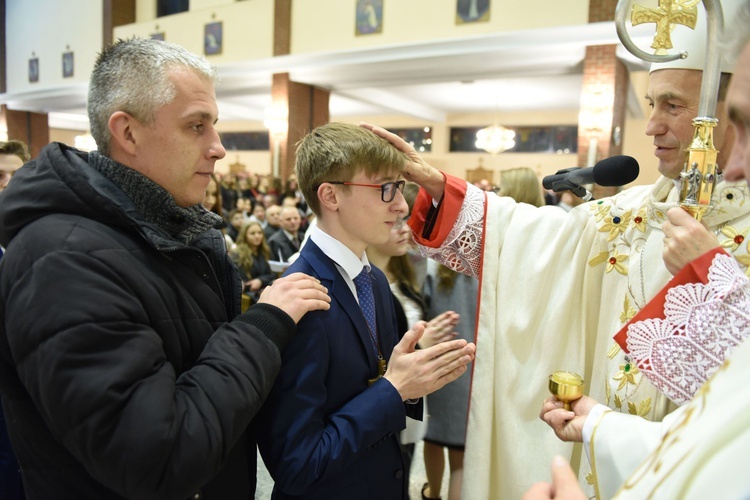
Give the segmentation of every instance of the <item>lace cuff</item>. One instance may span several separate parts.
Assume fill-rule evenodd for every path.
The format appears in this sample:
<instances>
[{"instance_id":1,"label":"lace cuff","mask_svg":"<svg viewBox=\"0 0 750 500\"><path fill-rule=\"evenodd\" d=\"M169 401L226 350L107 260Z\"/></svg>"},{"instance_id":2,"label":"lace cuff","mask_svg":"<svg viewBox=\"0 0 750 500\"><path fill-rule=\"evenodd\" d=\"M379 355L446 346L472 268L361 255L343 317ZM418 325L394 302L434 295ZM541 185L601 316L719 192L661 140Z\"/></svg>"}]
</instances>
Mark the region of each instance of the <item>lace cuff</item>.
<instances>
[{"instance_id":1,"label":"lace cuff","mask_svg":"<svg viewBox=\"0 0 750 500\"><path fill-rule=\"evenodd\" d=\"M651 382L674 402L681 405L690 400L695 393L722 364L731 351L750 334L750 282L733 258L721 252L715 256L709 268L707 283L692 283L671 288L667 293L664 309L664 319L649 319L633 323L628 329L627 346L632 359Z\"/></svg>"},{"instance_id":2,"label":"lace cuff","mask_svg":"<svg viewBox=\"0 0 750 500\"><path fill-rule=\"evenodd\" d=\"M433 259L455 271L478 278L481 260L482 244L486 198L485 192L467 182L467 190L457 219L453 228L439 248L432 248L420 246L420 250L423 256Z\"/></svg>"}]
</instances>

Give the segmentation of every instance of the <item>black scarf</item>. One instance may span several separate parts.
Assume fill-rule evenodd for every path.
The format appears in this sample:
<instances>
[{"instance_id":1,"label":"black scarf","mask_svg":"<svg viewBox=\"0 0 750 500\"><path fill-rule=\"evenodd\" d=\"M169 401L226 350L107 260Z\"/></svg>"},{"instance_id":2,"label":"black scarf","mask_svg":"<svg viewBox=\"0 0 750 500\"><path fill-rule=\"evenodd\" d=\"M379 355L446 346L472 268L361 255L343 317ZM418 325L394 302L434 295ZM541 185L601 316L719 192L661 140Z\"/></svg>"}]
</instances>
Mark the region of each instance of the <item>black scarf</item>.
<instances>
[{"instance_id":1,"label":"black scarf","mask_svg":"<svg viewBox=\"0 0 750 500\"><path fill-rule=\"evenodd\" d=\"M197 237L211 228L218 227L223 223L222 217L207 210L200 204L186 208L179 207L175 202L173 197L163 188L139 172L95 151L89 153L89 165L95 169L119 187L132 201L145 220L158 226L178 241L182 242L187 245Z\"/></svg>"}]
</instances>

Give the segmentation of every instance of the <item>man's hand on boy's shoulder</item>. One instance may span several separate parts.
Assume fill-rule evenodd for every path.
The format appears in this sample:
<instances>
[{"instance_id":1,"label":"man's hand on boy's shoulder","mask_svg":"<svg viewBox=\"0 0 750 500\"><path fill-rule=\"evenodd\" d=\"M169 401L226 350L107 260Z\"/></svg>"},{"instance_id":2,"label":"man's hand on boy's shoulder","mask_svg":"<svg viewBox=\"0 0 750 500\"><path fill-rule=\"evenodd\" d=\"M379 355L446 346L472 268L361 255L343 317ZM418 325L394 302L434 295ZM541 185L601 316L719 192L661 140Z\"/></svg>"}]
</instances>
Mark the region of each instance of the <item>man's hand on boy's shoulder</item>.
<instances>
[{"instance_id":1,"label":"man's hand on boy's shoulder","mask_svg":"<svg viewBox=\"0 0 750 500\"><path fill-rule=\"evenodd\" d=\"M475 345L462 339L443 342L426 349L415 349L417 343L424 332L424 324L419 323L407 332L395 347L388 364L388 368L384 376L394 387L399 393L404 401L422 397L439 389L461 376L467 369L466 365L473 361L476 349Z\"/></svg>"},{"instance_id":2,"label":"man's hand on boy's shoulder","mask_svg":"<svg viewBox=\"0 0 750 500\"><path fill-rule=\"evenodd\" d=\"M327 288L320 284L318 280L302 273L294 273L275 280L272 285L266 287L259 298L258 303L265 303L273 305L285 311L297 323L308 312L315 310L329 310L331 300Z\"/></svg>"}]
</instances>

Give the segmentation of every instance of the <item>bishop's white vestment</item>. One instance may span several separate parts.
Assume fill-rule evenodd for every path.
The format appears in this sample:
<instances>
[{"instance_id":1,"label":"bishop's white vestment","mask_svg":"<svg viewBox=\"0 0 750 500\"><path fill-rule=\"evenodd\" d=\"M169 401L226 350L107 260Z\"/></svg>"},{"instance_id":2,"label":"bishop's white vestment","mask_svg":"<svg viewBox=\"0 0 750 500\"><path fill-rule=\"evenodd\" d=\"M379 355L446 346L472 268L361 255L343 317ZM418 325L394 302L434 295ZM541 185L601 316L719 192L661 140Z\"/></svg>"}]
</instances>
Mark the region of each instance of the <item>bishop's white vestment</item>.
<instances>
[{"instance_id":1,"label":"bishop's white vestment","mask_svg":"<svg viewBox=\"0 0 750 500\"><path fill-rule=\"evenodd\" d=\"M666 284L671 276L662 261L663 235L661 229L667 210L677 204L678 192L673 181L662 177L655 185L630 188L612 197L580 205L568 213L556 207L538 208L482 191L460 179L446 175L445 195L436 208L424 189L420 192L409 222L423 253L458 271L481 278L476 339L477 351L472 377L472 389L466 445L462 497L468 499L517 499L534 483L549 479L549 464L556 453L568 457L575 469L581 462L581 446L561 442L538 417L543 400L548 396L548 375L557 370L575 371L585 378L585 393L616 411L659 421L676 406L641 375L613 340L613 335ZM717 233L723 246L746 268L750 261L746 239L750 230L750 193L745 183L719 183L714 190L715 205L704 217L704 222ZM579 473L594 483L585 457Z\"/></svg>"},{"instance_id":2,"label":"bishop's white vestment","mask_svg":"<svg viewBox=\"0 0 750 500\"><path fill-rule=\"evenodd\" d=\"M611 498L608 492L617 491L613 499L682 499L686 500L721 499L750 499L750 483L747 466L747 451L750 446L750 352L750 341L746 341L735 350L727 361L698 392L692 401L666 416L662 422L652 422L611 412L605 414L596 428L593 440L593 461L600 479L601 498ZM619 460L636 459L641 452L642 460L632 473L622 478L617 474L623 470ZM650 443L642 436L652 436ZM623 448L631 450L629 454L623 453Z\"/></svg>"},{"instance_id":3,"label":"bishop's white vestment","mask_svg":"<svg viewBox=\"0 0 750 500\"><path fill-rule=\"evenodd\" d=\"M583 428L583 436L595 479L595 490L598 498L612 498L618 490L620 498L749 498L750 486L740 452L748 444L750 380L749 361L750 347L742 348L750 334L750 281L734 259L721 250L714 249L687 265L618 334L618 343L626 350L643 375L672 400L683 406L659 422L651 422L637 416L608 412L608 408L598 405L589 413ZM718 372L727 372L708 382Z\"/></svg>"}]
</instances>

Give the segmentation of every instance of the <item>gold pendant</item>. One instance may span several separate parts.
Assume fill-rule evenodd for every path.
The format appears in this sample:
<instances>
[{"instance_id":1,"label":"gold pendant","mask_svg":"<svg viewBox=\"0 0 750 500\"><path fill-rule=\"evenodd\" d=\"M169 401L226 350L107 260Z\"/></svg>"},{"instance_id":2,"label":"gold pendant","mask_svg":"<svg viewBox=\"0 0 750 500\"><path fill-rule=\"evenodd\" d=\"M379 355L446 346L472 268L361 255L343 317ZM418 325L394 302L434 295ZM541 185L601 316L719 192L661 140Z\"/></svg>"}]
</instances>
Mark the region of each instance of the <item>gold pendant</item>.
<instances>
[{"instance_id":1,"label":"gold pendant","mask_svg":"<svg viewBox=\"0 0 750 500\"><path fill-rule=\"evenodd\" d=\"M387 364L385 359L379 354L378 365L378 374L375 378L368 379L368 387L374 383L379 379L382 378L385 373L387 368Z\"/></svg>"}]
</instances>

